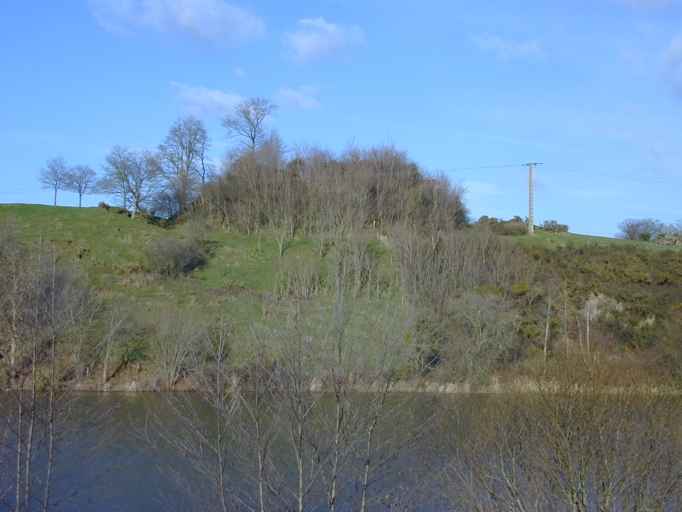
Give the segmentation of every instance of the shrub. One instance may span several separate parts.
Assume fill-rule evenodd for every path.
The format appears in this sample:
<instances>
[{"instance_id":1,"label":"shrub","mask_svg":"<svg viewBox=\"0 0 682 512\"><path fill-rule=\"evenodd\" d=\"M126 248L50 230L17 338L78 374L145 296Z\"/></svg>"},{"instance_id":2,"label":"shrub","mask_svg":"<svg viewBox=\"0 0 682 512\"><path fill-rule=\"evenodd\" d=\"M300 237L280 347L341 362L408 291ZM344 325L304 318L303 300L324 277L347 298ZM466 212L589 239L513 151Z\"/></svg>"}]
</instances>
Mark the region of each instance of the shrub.
<instances>
[{"instance_id":1,"label":"shrub","mask_svg":"<svg viewBox=\"0 0 682 512\"><path fill-rule=\"evenodd\" d=\"M619 231L616 235L616 237L625 239L645 241L646 242L650 241L666 231L666 226L660 221L649 218L642 219L627 219L618 224Z\"/></svg>"},{"instance_id":2,"label":"shrub","mask_svg":"<svg viewBox=\"0 0 682 512\"><path fill-rule=\"evenodd\" d=\"M514 220L500 222L493 227L494 231L503 236L515 236L526 235L528 232L528 227L525 223Z\"/></svg>"},{"instance_id":3,"label":"shrub","mask_svg":"<svg viewBox=\"0 0 682 512\"><path fill-rule=\"evenodd\" d=\"M204 261L204 256L195 241L183 241L172 239L161 239L150 243L148 251L148 269L151 271L163 276L176 277L190 272L201 265Z\"/></svg>"},{"instance_id":4,"label":"shrub","mask_svg":"<svg viewBox=\"0 0 682 512\"><path fill-rule=\"evenodd\" d=\"M554 220L546 220L542 223L541 227L543 230L554 233L564 233L568 232L568 226L565 224L560 224Z\"/></svg>"},{"instance_id":5,"label":"shrub","mask_svg":"<svg viewBox=\"0 0 682 512\"><path fill-rule=\"evenodd\" d=\"M518 236L527 234L528 230L527 224L520 216L516 216L509 220L505 220L494 218L490 218L486 216L482 216L478 221L478 224L488 225L492 228L494 232L502 236Z\"/></svg>"}]
</instances>

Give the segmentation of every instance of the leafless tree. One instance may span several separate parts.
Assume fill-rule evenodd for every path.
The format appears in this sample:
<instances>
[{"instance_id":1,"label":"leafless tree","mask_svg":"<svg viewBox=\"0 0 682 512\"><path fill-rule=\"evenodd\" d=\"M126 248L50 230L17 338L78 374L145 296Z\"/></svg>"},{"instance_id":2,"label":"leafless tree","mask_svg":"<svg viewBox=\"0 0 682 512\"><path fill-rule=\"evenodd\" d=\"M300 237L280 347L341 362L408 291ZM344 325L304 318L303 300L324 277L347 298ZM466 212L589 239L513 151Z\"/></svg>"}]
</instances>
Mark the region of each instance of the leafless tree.
<instances>
[{"instance_id":1,"label":"leafless tree","mask_svg":"<svg viewBox=\"0 0 682 512\"><path fill-rule=\"evenodd\" d=\"M197 345L197 350L186 357L187 377L195 382L198 394L164 393L165 403L171 407L175 421L169 423L165 417L153 416L160 435L154 442L170 446L181 456L185 463L181 469L175 470L171 465L165 475L188 491L195 507L205 510L221 510L226 511L240 509L246 499L243 492L239 495L241 474L234 470L238 444L242 434L240 422L240 389L232 390L234 382L232 369L229 364L230 348L230 324L224 316L214 328L204 329L204 335Z\"/></svg>"},{"instance_id":2,"label":"leafless tree","mask_svg":"<svg viewBox=\"0 0 682 512\"><path fill-rule=\"evenodd\" d=\"M446 316L451 342L446 352L457 372L456 378L464 377L473 382L486 378L494 365L501 362L513 345L515 333L515 319L516 313L505 298L493 293L484 294L473 292L467 292L450 302Z\"/></svg>"},{"instance_id":3,"label":"leafless tree","mask_svg":"<svg viewBox=\"0 0 682 512\"><path fill-rule=\"evenodd\" d=\"M158 160L161 166L161 170L166 182L166 187L171 191L178 204L179 211L184 211L197 196L198 192L198 185L205 182L211 172L212 164L206 153L210 145L210 139L202 121L192 116L185 116L177 119L170 129L168 134L158 148Z\"/></svg>"},{"instance_id":4,"label":"leafless tree","mask_svg":"<svg viewBox=\"0 0 682 512\"><path fill-rule=\"evenodd\" d=\"M104 175L97 183L96 190L120 199L124 208L130 207L132 211L131 216L135 218L140 209L152 199L161 191L159 179L160 175L160 168L153 154L148 151L133 151L126 147L117 145L111 151L106 158L106 163L102 167Z\"/></svg>"},{"instance_id":5,"label":"leafless tree","mask_svg":"<svg viewBox=\"0 0 682 512\"><path fill-rule=\"evenodd\" d=\"M149 340L150 350L165 389L171 389L186 372L188 360L196 348L201 335L201 327L192 316L184 312L171 310L160 314L160 318L155 322Z\"/></svg>"},{"instance_id":6,"label":"leafless tree","mask_svg":"<svg viewBox=\"0 0 682 512\"><path fill-rule=\"evenodd\" d=\"M102 368L102 377L101 384L105 385L110 377L110 367L109 365L121 343L121 335L125 328L125 322L129 320L130 312L124 308L120 308L109 312L107 316L108 323L108 327L105 331L103 336L97 347L100 357Z\"/></svg>"},{"instance_id":7,"label":"leafless tree","mask_svg":"<svg viewBox=\"0 0 682 512\"><path fill-rule=\"evenodd\" d=\"M75 165L66 174L64 181L64 188L69 191L76 192L79 196L79 207L81 207L83 195L92 193L95 183L96 177L96 173L90 166L84 165Z\"/></svg>"},{"instance_id":8,"label":"leafless tree","mask_svg":"<svg viewBox=\"0 0 682 512\"><path fill-rule=\"evenodd\" d=\"M227 137L239 137L243 139L243 144L255 155L258 144L265 137L265 121L268 115L272 115L278 106L269 100L262 98L251 98L243 100L236 105L233 116L228 115L223 120L223 125L227 130Z\"/></svg>"},{"instance_id":9,"label":"leafless tree","mask_svg":"<svg viewBox=\"0 0 682 512\"><path fill-rule=\"evenodd\" d=\"M679 396L664 394L625 375L619 375L607 362L579 357L572 360L558 359L544 378L540 371L532 382L535 389L492 397L470 417L470 422L462 436L451 437L451 442L443 447L447 462L439 470L447 505L461 510L530 510L585 511L594 510L673 510L679 508L682 498L682 472L679 436L673 434L678 428Z\"/></svg>"},{"instance_id":10,"label":"leafless tree","mask_svg":"<svg viewBox=\"0 0 682 512\"><path fill-rule=\"evenodd\" d=\"M79 443L91 430L87 407L68 391L82 379L86 365L93 361L94 353L77 358L72 357L73 348L93 325L89 320L101 305L79 275L72 270L58 266L54 246L50 255L40 248L29 253L12 232L12 227L5 224L0 231L2 241L0 276L0 336L5 354L10 354L2 363L2 377L8 390L0 415L1 458L0 499L4 507L10 510L52 509L79 490L77 486L64 494L53 487L56 478L64 474L60 452L71 443Z\"/></svg>"},{"instance_id":11,"label":"leafless tree","mask_svg":"<svg viewBox=\"0 0 682 512\"><path fill-rule=\"evenodd\" d=\"M168 395L177 417L172 426L158 418L163 439L184 459L191 470L173 477L195 497L202 508L303 511L317 508L366 510L403 504L408 494L395 477L396 460L410 460L409 448L430 422L425 410L406 403L410 395L393 393L392 387L406 352L404 345L406 322L393 311L389 297L377 316L362 312L352 295L352 274L342 274L334 282L330 304L320 305L306 300L306 283L292 280L288 293L271 305L267 315L273 321L252 328L246 342L251 349L248 361L236 368L231 361L231 346L236 341L232 325L224 319L213 329L208 329L205 341L185 360L186 378L197 386L198 396ZM351 259L339 268L352 269Z\"/></svg>"},{"instance_id":12,"label":"leafless tree","mask_svg":"<svg viewBox=\"0 0 682 512\"><path fill-rule=\"evenodd\" d=\"M38 180L41 184L43 188L54 190L54 206L57 206L57 191L64 187L69 169L65 159L61 156L58 156L51 159L47 160L45 166L40 169Z\"/></svg>"},{"instance_id":13,"label":"leafless tree","mask_svg":"<svg viewBox=\"0 0 682 512\"><path fill-rule=\"evenodd\" d=\"M654 239L660 234L666 232L666 226L660 221L651 218L637 219L629 219L625 219L625 220L618 224L619 231L616 235L616 237L632 240L649 241Z\"/></svg>"}]
</instances>

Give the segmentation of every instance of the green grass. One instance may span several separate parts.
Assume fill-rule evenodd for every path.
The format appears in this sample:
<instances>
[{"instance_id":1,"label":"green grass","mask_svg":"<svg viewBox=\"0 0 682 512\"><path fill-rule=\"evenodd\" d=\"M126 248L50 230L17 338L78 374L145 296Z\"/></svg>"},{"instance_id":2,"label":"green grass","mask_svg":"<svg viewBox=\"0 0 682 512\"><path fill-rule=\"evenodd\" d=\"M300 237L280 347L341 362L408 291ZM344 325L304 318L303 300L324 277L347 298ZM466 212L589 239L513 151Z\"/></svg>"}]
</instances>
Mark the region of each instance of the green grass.
<instances>
[{"instance_id":1,"label":"green grass","mask_svg":"<svg viewBox=\"0 0 682 512\"><path fill-rule=\"evenodd\" d=\"M291 239L283 257L279 257L279 249L273 238L265 231L260 235L244 236L218 228L208 228L198 220L169 229L147 224L143 221L98 208L55 207L42 205L0 204L0 222L12 221L28 245L47 252L54 246L59 260L83 270L97 290L110 299L139 304L142 311L158 304L190 305L211 312L221 311L226 302L243 302L246 309L254 309L250 304L261 302L266 293L274 291L284 265L306 265L320 262L314 244L305 240ZM175 279L164 279L145 272L144 268L149 243L160 238L196 240L207 253L205 264L186 277Z\"/></svg>"},{"instance_id":2,"label":"green grass","mask_svg":"<svg viewBox=\"0 0 682 512\"><path fill-rule=\"evenodd\" d=\"M87 275L95 288L107 297L146 304L165 303L196 306L211 311L219 311L227 301L260 302L265 294L274 291L283 268L317 264L319 260L314 245L306 240L291 240L282 259L274 239L265 232L260 235L243 236L218 228L208 228L197 220L169 230L99 208L54 207L42 205L0 204L0 221L11 219L22 234L25 241L37 250L50 251L53 244L60 260L82 269ZM206 262L188 277L179 279L163 279L143 271L149 243L160 238L195 239L207 252ZM538 230L535 236L509 236L509 240L526 247L544 245L559 247L567 245L629 245L657 251L671 248L655 244L610 238L571 234L555 234ZM389 253L382 257L384 271L390 273L392 268ZM326 274L324 262L319 271Z\"/></svg>"},{"instance_id":3,"label":"green grass","mask_svg":"<svg viewBox=\"0 0 682 512\"><path fill-rule=\"evenodd\" d=\"M653 251L676 250L682 249L680 247L663 245L646 242L605 237L593 236L569 233L550 233L536 228L536 232L535 236L521 235L523 236L509 236L504 238L525 247L532 247L542 245L562 247L570 244L576 246L596 245L603 246L633 246Z\"/></svg>"},{"instance_id":4,"label":"green grass","mask_svg":"<svg viewBox=\"0 0 682 512\"><path fill-rule=\"evenodd\" d=\"M322 261L314 244L304 239L291 239L284 255L280 258L278 245L268 232L248 236L193 220L171 228L162 228L103 209L18 204L0 206L0 223L11 222L21 234L24 241L35 252L51 253L53 246L60 261L81 269L108 304L129 305L139 325L149 326L161 312L183 311L214 324L224 313L232 319L231 345L236 364L249 364L258 342L271 351L277 351L278 341L287 338L286 328L291 319L287 301L288 293L282 285L286 279L312 279L314 283L322 282L301 307L305 315L305 332L311 343L329 344L333 319L335 314L331 281L328 274L335 257L333 249ZM574 251L588 254L582 259L571 251L556 251L564 255L552 264L563 265L584 278L585 294L601 282L599 290L620 285L635 308L642 300L627 287L652 297L651 290L635 279L639 275L645 284L663 282L662 273L670 273L667 283L678 283L676 266L680 255L670 253L647 256L639 251L610 250L610 246L639 248L649 251L676 250L680 248L635 241L573 234L555 234L538 230L535 236L509 236L508 240L539 254L546 252L542 247L607 247L599 250ZM389 250L374 239L372 247L380 261L368 296L366 287L360 296L347 301L353 313L345 332L351 346L369 360L378 359L383 339L396 343L398 357L408 360L412 342L404 336L410 322L409 308L403 305L397 271ZM206 252L205 263L185 277L162 278L145 270L149 243L162 238L196 241ZM664 316L668 302L655 311L658 318ZM656 287L659 292L674 293L666 288Z\"/></svg>"},{"instance_id":5,"label":"green grass","mask_svg":"<svg viewBox=\"0 0 682 512\"><path fill-rule=\"evenodd\" d=\"M11 219L22 234L25 241L37 250L50 251L53 244L60 260L80 268L87 274L94 287L109 297L121 297L133 301L191 304L216 310L226 301L252 301L265 293L274 291L283 266L309 265L319 261L313 244L305 240L291 240L283 258L279 257L278 247L273 238L264 232L260 235L243 236L218 228L208 228L197 220L170 230L151 225L143 221L98 208L55 207L42 205L0 204L0 222ZM149 243L160 238L194 239L207 251L206 264L193 272L189 278L161 279L145 272L144 267ZM595 245L635 246L655 251L667 250L672 247L649 243L610 238L571 234L555 234L538 230L535 236L511 236L506 238L525 247L543 245L559 247L571 244L576 246ZM382 259L385 271L391 272L390 254L385 254ZM323 263L321 273L326 273Z\"/></svg>"}]
</instances>

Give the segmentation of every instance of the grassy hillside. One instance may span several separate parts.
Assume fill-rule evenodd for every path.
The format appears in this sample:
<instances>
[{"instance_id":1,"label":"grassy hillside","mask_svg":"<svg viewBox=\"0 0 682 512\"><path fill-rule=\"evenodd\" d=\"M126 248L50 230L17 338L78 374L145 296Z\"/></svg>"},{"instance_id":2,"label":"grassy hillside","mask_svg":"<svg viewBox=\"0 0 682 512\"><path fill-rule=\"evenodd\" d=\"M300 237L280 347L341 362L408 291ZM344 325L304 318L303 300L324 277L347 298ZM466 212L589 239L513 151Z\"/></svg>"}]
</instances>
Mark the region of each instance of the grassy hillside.
<instances>
[{"instance_id":1,"label":"grassy hillside","mask_svg":"<svg viewBox=\"0 0 682 512\"><path fill-rule=\"evenodd\" d=\"M435 238L425 239L419 248L398 230L395 244L386 245L372 229L365 232L359 245L338 241L323 259L313 241L298 237L288 240L283 258L273 236L267 231L247 236L194 219L167 229L100 208L78 208L22 205L0 205L0 223L12 222L26 245L48 254L54 248L60 262L80 269L107 305L124 305L132 310L139 329L128 335L147 362L155 358L146 341L163 317L201 318L213 324L227 311L231 319L231 359L237 366L249 365L255 352L276 360L282 348L276 345L291 336L290 296L305 297L297 314L310 349L323 350L342 322L342 335L351 346L363 347L366 357L379 357L383 341L391 340L398 367L407 374L426 365L438 379L457 380L502 366L519 368L542 357L545 341L559 352L565 339L582 348L585 334L585 307L599 295L602 315L592 321L592 343L601 343L601 350L613 354L635 354L635 359L682 377L681 325L682 313L682 250L649 243L539 231L535 237L466 234L435 250ZM201 265L185 276L165 277L149 270L150 245L161 239L196 243L204 257ZM488 269L475 270L477 256L460 270L450 270L461 247L472 247L478 243L483 258L499 261ZM484 357L492 358L486 365L462 369L461 362L470 357L483 357L471 351L477 342L495 346L498 335L508 340ZM340 309L336 297L341 273L348 276L348 302ZM402 286L410 280L410 268L419 273L407 289ZM433 266L422 274L421 259ZM498 333L483 339L476 332ZM514 340L503 331L514 328ZM429 272L436 272L433 284L425 283L431 279ZM503 248L510 241L512 252Z\"/></svg>"},{"instance_id":2,"label":"grassy hillside","mask_svg":"<svg viewBox=\"0 0 682 512\"><path fill-rule=\"evenodd\" d=\"M520 236L509 236L508 239L513 241L524 247L532 247L544 245L551 247L564 247L568 245L572 245L577 247L590 245L597 246L636 247L651 251L680 250L682 248L674 246L668 246L638 241L615 238L593 236L569 233L556 233L546 232L536 227L536 236L530 236L526 235Z\"/></svg>"},{"instance_id":3,"label":"grassy hillside","mask_svg":"<svg viewBox=\"0 0 682 512\"><path fill-rule=\"evenodd\" d=\"M158 300L180 304L190 301L214 303L227 297L242 297L252 292L272 291L278 267L279 258L277 244L266 236L236 236L220 229L210 229L198 222L191 222L173 229L164 229L124 215L98 208L55 207L40 205L0 205L0 222L7 220L15 223L25 241L36 247L50 248L54 242L58 258L85 271L95 288L110 296L124 296L131 300ZM196 240L207 255L205 264L193 272L190 279L168 280L158 279L144 271L149 246L152 242L164 238L183 240ZM293 240L287 251L287 257L306 258L314 255L312 244Z\"/></svg>"}]
</instances>

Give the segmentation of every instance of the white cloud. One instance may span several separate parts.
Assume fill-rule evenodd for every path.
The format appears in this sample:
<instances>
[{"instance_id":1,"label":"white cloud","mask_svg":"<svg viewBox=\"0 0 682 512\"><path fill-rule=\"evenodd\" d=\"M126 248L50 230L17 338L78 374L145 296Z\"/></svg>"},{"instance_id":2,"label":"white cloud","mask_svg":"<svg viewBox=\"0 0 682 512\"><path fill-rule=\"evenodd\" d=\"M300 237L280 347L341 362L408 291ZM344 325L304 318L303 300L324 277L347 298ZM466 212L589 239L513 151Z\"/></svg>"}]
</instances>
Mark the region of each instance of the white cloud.
<instances>
[{"instance_id":1,"label":"white cloud","mask_svg":"<svg viewBox=\"0 0 682 512\"><path fill-rule=\"evenodd\" d=\"M506 60L514 58L542 59L546 57L546 53L542 49L536 40L532 40L520 43L516 41L489 34L473 36L472 40L481 50L494 52L499 59Z\"/></svg>"},{"instance_id":2,"label":"white cloud","mask_svg":"<svg viewBox=\"0 0 682 512\"><path fill-rule=\"evenodd\" d=\"M289 109L299 110L320 109L319 102L312 96L317 92L315 88L307 86L302 86L297 90L281 88L277 91L276 102L283 107Z\"/></svg>"},{"instance_id":3,"label":"white cloud","mask_svg":"<svg viewBox=\"0 0 682 512\"><path fill-rule=\"evenodd\" d=\"M185 109L190 113L198 116L203 115L214 117L221 117L232 112L236 104L244 99L236 93L226 93L218 90L214 90L203 87L197 87L172 81L171 85L184 105Z\"/></svg>"},{"instance_id":4,"label":"white cloud","mask_svg":"<svg viewBox=\"0 0 682 512\"><path fill-rule=\"evenodd\" d=\"M682 33L673 39L664 53L663 59L667 78L678 93L682 95Z\"/></svg>"},{"instance_id":5,"label":"white cloud","mask_svg":"<svg viewBox=\"0 0 682 512\"><path fill-rule=\"evenodd\" d=\"M329 57L335 57L342 54L346 46L351 45L362 44L364 40L363 31L356 25L345 27L327 22L322 18L302 19L298 21L296 30L292 33L287 33L285 39L293 52L292 57L297 63Z\"/></svg>"},{"instance_id":6,"label":"white cloud","mask_svg":"<svg viewBox=\"0 0 682 512\"><path fill-rule=\"evenodd\" d=\"M242 43L259 37L265 32L265 25L259 17L247 10L221 0L88 0L92 12L98 22L109 31L126 32L138 28L150 29L162 33L180 33L215 45L232 45Z\"/></svg>"}]
</instances>

